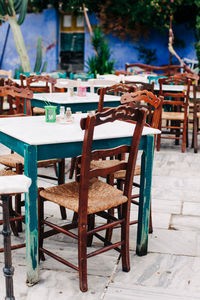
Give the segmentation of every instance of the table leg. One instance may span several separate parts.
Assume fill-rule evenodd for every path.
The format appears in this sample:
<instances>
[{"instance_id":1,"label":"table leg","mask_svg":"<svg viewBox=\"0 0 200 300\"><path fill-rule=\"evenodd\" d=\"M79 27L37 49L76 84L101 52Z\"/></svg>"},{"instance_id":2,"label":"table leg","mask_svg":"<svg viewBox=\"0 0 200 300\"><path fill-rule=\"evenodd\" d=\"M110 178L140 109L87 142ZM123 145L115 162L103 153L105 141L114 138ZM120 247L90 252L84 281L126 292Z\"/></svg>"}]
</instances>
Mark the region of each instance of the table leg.
<instances>
[{"instance_id":1,"label":"table leg","mask_svg":"<svg viewBox=\"0 0 200 300\"><path fill-rule=\"evenodd\" d=\"M142 155L141 173L140 184L140 193L139 206L138 221L137 242L136 251L137 255L141 256L147 254L148 242L149 220L150 205L151 195L152 170L153 166L153 162L154 140L154 136L150 135L148 135L144 138L146 138L146 145Z\"/></svg>"},{"instance_id":2,"label":"table leg","mask_svg":"<svg viewBox=\"0 0 200 300\"><path fill-rule=\"evenodd\" d=\"M29 193L26 193L25 198L25 213L26 235L26 250L27 272L27 285L33 285L39 281L38 268L38 226L37 203L37 147L35 146L25 145L24 154L24 172L26 176L30 177L32 181L31 185L29 189Z\"/></svg>"}]
</instances>

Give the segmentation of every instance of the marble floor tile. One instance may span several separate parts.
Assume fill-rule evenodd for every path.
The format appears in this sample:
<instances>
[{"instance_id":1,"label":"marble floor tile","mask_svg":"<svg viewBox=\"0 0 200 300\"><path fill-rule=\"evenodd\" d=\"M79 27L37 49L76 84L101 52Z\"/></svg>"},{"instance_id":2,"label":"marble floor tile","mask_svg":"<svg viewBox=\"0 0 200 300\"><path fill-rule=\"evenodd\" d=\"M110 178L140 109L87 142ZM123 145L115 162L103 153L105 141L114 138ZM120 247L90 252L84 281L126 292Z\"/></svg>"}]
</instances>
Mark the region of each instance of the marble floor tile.
<instances>
[{"instance_id":1,"label":"marble floor tile","mask_svg":"<svg viewBox=\"0 0 200 300\"><path fill-rule=\"evenodd\" d=\"M182 214L184 215L199 216L200 216L200 201L198 202L184 202L183 205L183 209Z\"/></svg>"},{"instance_id":2,"label":"marble floor tile","mask_svg":"<svg viewBox=\"0 0 200 300\"><path fill-rule=\"evenodd\" d=\"M176 215L172 215L171 224L170 223L170 228L177 230L185 230L196 231L200 231L200 227L199 216L190 216Z\"/></svg>"},{"instance_id":3,"label":"marble floor tile","mask_svg":"<svg viewBox=\"0 0 200 300\"><path fill-rule=\"evenodd\" d=\"M149 240L148 248L148 252L163 253L169 254L184 255L191 256L195 256L197 251L197 232L187 231L174 230L158 229L154 227L153 233L149 235L148 242Z\"/></svg>"}]
</instances>

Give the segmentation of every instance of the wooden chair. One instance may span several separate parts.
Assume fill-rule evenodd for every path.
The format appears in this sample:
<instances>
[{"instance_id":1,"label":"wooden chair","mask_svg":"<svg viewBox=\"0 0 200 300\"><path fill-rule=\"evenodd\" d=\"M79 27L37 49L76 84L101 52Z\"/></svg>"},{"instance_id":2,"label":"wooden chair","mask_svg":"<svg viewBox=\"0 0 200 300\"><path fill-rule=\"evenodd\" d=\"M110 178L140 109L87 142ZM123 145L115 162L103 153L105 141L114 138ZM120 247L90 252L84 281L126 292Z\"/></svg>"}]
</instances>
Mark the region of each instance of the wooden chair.
<instances>
[{"instance_id":1,"label":"wooden chair","mask_svg":"<svg viewBox=\"0 0 200 300\"><path fill-rule=\"evenodd\" d=\"M200 132L199 120L200 120L200 86L193 85L193 90L194 102L193 119L193 140L194 152L197 153L198 151L198 135Z\"/></svg>"},{"instance_id":2,"label":"wooden chair","mask_svg":"<svg viewBox=\"0 0 200 300\"><path fill-rule=\"evenodd\" d=\"M151 92L146 90L141 91L137 91L133 93L126 93L122 95L121 99L121 103L135 107L141 108L145 108L148 112L146 116L146 126L150 126L154 128L158 128L159 127L162 105L163 97L158 97ZM119 159L106 160L92 161L91 164L91 168L96 168L107 167L121 163L120 162L121 158ZM114 173L113 179L108 182L113 185L116 179L118 188L123 189L123 186L126 174L125 171L121 171ZM132 198L131 202L134 204L139 205L139 202L134 199L139 198L139 194L132 194ZM141 175L141 169L140 165L136 165L135 171L134 175L137 176ZM149 232L152 233L153 231L151 211L150 209L150 217ZM107 233L107 239L111 240L111 235L112 233L110 229ZM130 221L130 225L139 223L137 219ZM133 181L133 186L140 188L139 184Z\"/></svg>"},{"instance_id":3,"label":"wooden chair","mask_svg":"<svg viewBox=\"0 0 200 300\"><path fill-rule=\"evenodd\" d=\"M98 112L102 112L104 109L108 109L106 108L104 108L104 96L108 94L117 95L121 95L128 92L133 92L137 90L137 86L134 84L127 85L122 83L121 83L105 87L98 89L97 94L98 92L99 97L98 110Z\"/></svg>"},{"instance_id":4,"label":"wooden chair","mask_svg":"<svg viewBox=\"0 0 200 300\"><path fill-rule=\"evenodd\" d=\"M141 135L146 116L146 109L136 109L126 106L120 106L81 120L81 128L85 131L82 152L82 156L79 157L81 164L81 172L76 181L55 187L51 187L40 191L39 195L39 245L40 257L44 259L42 254L45 253L66 265L78 271L81 291L87 291L87 259L111 249L114 249L120 252L122 257L122 269L127 272L130 270L129 257L129 219L132 185L137 154ZM102 126L111 122L115 122L117 120L128 120L136 122L135 128L132 139L131 146L125 145L112 149L105 149L92 151L92 143L95 127ZM46 249L43 247L43 239L48 236L48 232L44 231L44 225L50 226L54 231L50 230L49 235L52 235L55 231L61 232L69 236L78 240L78 266L76 266ZM62 228L44 219L43 203L44 199L64 206L69 209L73 210L78 216L78 234L75 234L66 229L72 229L76 224L71 224ZM90 164L92 160L97 159L103 155L109 156L118 154L121 153L127 153L128 157L128 162L123 162L112 168L90 169ZM125 170L127 175L125 181L125 186L123 191L119 190L112 186L96 178L103 175L109 177L115 172L120 170ZM121 240L113 244L105 240L98 232L112 227L121 226ZM106 246L87 255L87 241L94 235L105 242ZM87 220L93 217L95 214L106 220L106 224L97 226L91 228ZM107 213L107 210L122 204L122 219L115 218Z\"/></svg>"},{"instance_id":5,"label":"wooden chair","mask_svg":"<svg viewBox=\"0 0 200 300\"><path fill-rule=\"evenodd\" d=\"M28 189L32 181L27 177L23 175L16 175L14 176L4 176L0 177L0 193L2 202L3 210L3 229L2 233L4 238L4 258L5 266L3 270L4 271L6 288L6 295L5 299L15 300L14 299L13 277L14 269L12 266L11 248L10 224L9 211L9 203L11 195L20 194L28 191Z\"/></svg>"},{"instance_id":6,"label":"wooden chair","mask_svg":"<svg viewBox=\"0 0 200 300\"><path fill-rule=\"evenodd\" d=\"M11 86L0 87L0 97L8 96L9 107L8 114L0 116L1 117L6 117L31 116L32 114L31 104L31 100L33 96L33 92L28 89L21 89ZM22 174L24 169L24 161L23 157L16 153L12 153L7 155L0 155L0 163L10 170L15 170L17 174ZM50 179L58 180L58 184L64 183L64 168L65 166L64 159L53 159L47 160L38 161L38 168L44 167L48 167L56 164L57 162L59 165L59 178L56 178L44 175L38 175L38 176ZM15 209L17 213L21 214L21 206L25 204L21 200L20 195L16 197L16 205ZM66 212L64 208L60 207L62 219L66 219ZM18 230L21 231L21 223L19 222ZM26 111L26 116L25 114Z\"/></svg>"},{"instance_id":7,"label":"wooden chair","mask_svg":"<svg viewBox=\"0 0 200 300\"><path fill-rule=\"evenodd\" d=\"M149 72L153 72L159 75L167 75L165 76L173 75L179 72L184 71L185 71L185 66L177 65L170 65L158 66L150 65L139 63L126 63L125 66L125 71L130 71L130 69L132 69L137 68L142 70L140 71Z\"/></svg>"},{"instance_id":8,"label":"wooden chair","mask_svg":"<svg viewBox=\"0 0 200 300\"><path fill-rule=\"evenodd\" d=\"M157 151L161 150L160 149L160 144L161 138L171 139L175 139L177 144L182 138L182 152L185 152L186 146L187 131L188 121L188 114L189 96L191 83L191 79L189 79L181 75L176 75L176 76L164 78L160 78L159 81L160 88L159 95L164 97L163 106L164 110L162 110L160 123L159 127L161 131L157 138ZM185 89L181 92L166 92L162 89L164 85L185 85Z\"/></svg>"},{"instance_id":9,"label":"wooden chair","mask_svg":"<svg viewBox=\"0 0 200 300\"><path fill-rule=\"evenodd\" d=\"M130 91L128 92L134 91L136 90L136 86L131 85L127 86L121 83L119 84L117 84L110 86L98 89L97 92L99 96L98 111L99 112L103 112L101 111L105 110L109 108L104 108L104 96L107 94L112 94L117 95ZM69 174L69 179L72 179L77 163L76 158L72 158L71 160L71 164Z\"/></svg>"},{"instance_id":10,"label":"wooden chair","mask_svg":"<svg viewBox=\"0 0 200 300\"><path fill-rule=\"evenodd\" d=\"M56 79L51 77L47 75L46 76L38 75L32 75L28 77L26 77L26 76L22 74L20 75L21 87L25 88L26 87L35 93L43 93L55 92L55 89ZM45 114L45 110L44 108L34 107L32 108L33 112L33 115L41 115ZM46 84L44 86L40 86L41 82ZM24 81L26 82L24 85ZM37 85L38 82L38 87Z\"/></svg>"}]
</instances>

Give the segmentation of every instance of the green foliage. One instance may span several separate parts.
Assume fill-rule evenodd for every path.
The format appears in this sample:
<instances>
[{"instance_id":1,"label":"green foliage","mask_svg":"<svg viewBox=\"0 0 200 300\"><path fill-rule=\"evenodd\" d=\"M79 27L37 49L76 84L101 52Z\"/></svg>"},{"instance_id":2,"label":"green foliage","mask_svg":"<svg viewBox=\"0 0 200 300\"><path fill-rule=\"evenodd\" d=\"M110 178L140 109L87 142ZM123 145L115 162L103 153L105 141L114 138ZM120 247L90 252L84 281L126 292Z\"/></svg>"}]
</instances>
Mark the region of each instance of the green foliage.
<instances>
[{"instance_id":1,"label":"green foliage","mask_svg":"<svg viewBox=\"0 0 200 300\"><path fill-rule=\"evenodd\" d=\"M104 40L104 36L103 36L100 28L99 26L94 29L92 39L91 41L96 53L96 55L88 59L87 64L89 71L90 72L94 74L99 74L112 73L113 71L114 64L114 60L110 60L110 55L111 55L108 43Z\"/></svg>"},{"instance_id":2,"label":"green foliage","mask_svg":"<svg viewBox=\"0 0 200 300\"><path fill-rule=\"evenodd\" d=\"M26 15L27 9L28 0L0 0L0 14L1 18L6 20L6 15L13 16L15 16L16 14L20 15L18 17L18 24L20 25L22 24L24 20Z\"/></svg>"},{"instance_id":3,"label":"green foliage","mask_svg":"<svg viewBox=\"0 0 200 300\"><path fill-rule=\"evenodd\" d=\"M144 62L142 63L148 64L152 64L157 61L156 50L157 49L152 49L144 47L143 45L139 45L138 47L133 47L138 50L139 54L138 55L138 60L142 60Z\"/></svg>"}]
</instances>

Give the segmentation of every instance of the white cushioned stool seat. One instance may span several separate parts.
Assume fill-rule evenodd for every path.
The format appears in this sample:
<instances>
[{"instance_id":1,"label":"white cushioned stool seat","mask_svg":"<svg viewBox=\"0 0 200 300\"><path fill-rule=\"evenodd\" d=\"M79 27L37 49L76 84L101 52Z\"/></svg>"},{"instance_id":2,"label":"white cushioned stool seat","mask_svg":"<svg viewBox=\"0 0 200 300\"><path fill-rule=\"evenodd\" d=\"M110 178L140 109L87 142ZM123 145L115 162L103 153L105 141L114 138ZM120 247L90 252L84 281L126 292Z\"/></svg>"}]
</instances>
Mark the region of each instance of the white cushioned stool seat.
<instances>
[{"instance_id":1,"label":"white cushioned stool seat","mask_svg":"<svg viewBox=\"0 0 200 300\"><path fill-rule=\"evenodd\" d=\"M15 175L11 176L4 176L0 177L0 193L1 195L6 194L11 194L28 192L28 190L31 184L31 179L24 175Z\"/></svg>"}]
</instances>

